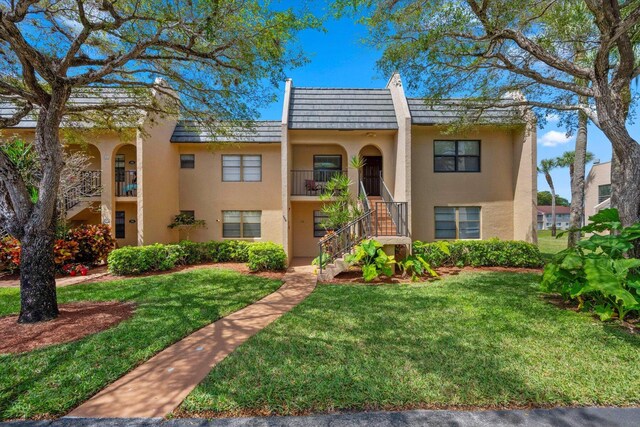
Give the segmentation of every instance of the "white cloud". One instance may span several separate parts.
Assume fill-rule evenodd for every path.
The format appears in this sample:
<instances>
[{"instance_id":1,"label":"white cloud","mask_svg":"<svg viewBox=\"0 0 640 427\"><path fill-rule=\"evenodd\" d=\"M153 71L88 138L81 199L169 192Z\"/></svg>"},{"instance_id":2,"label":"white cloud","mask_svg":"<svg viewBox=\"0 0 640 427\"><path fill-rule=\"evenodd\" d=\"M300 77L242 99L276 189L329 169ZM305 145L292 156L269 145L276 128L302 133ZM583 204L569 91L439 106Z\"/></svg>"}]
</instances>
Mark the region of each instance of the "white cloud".
<instances>
[{"instance_id":1,"label":"white cloud","mask_svg":"<svg viewBox=\"0 0 640 427\"><path fill-rule=\"evenodd\" d=\"M553 113L548 115L547 114L546 119L548 124L554 124L559 122L560 118L561 117L557 114Z\"/></svg>"},{"instance_id":2,"label":"white cloud","mask_svg":"<svg viewBox=\"0 0 640 427\"><path fill-rule=\"evenodd\" d=\"M545 134L538 138L538 143L546 147L554 147L565 144L573 140L573 136L568 138L564 132L556 131L557 130L552 130L545 133Z\"/></svg>"}]
</instances>

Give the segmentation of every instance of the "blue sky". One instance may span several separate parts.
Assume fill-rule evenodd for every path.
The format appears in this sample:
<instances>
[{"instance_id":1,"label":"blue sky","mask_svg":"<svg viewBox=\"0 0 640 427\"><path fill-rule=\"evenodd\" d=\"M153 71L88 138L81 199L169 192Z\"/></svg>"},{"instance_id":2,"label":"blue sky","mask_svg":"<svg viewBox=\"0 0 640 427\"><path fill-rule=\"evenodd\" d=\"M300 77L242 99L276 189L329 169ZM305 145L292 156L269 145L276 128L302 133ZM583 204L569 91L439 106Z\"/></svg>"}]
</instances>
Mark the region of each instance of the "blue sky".
<instances>
[{"instance_id":1,"label":"blue sky","mask_svg":"<svg viewBox=\"0 0 640 427\"><path fill-rule=\"evenodd\" d=\"M367 29L350 18L330 19L325 23L325 31L305 31L300 36L300 44L311 60L306 66L289 71L288 75L293 79L293 84L299 86L378 88L385 86L389 76L383 75L375 65L381 53L362 41L367 35ZM572 150L575 137L566 138L566 130L558 125L557 121L550 119L544 128L538 130L538 159L557 157L565 151ZM595 154L595 158L603 162L611 159L611 144L595 126L589 125L588 149ZM552 173L558 194L570 199L569 169L559 169ZM261 112L261 119L280 119L282 112L282 99L280 101L265 107ZM538 180L539 191L548 190L548 185L540 174ZM323 14L327 12L317 2L313 12ZM636 139L640 138L640 131L634 127L631 133ZM284 82L279 90L282 94ZM409 96L421 96L413 93Z\"/></svg>"}]
</instances>

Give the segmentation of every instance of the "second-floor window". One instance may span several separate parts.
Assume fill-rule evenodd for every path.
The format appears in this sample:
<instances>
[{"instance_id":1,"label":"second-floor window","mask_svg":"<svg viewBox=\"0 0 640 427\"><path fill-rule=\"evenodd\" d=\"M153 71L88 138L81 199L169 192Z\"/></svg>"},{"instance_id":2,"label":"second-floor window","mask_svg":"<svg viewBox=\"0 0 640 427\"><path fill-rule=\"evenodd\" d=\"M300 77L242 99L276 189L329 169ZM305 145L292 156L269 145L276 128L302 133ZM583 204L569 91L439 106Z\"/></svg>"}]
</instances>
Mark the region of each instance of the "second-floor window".
<instances>
[{"instance_id":1,"label":"second-floor window","mask_svg":"<svg viewBox=\"0 0 640 427\"><path fill-rule=\"evenodd\" d=\"M117 154L115 157L114 165L115 169L115 181L118 182L125 182L125 155L123 154Z\"/></svg>"},{"instance_id":2,"label":"second-floor window","mask_svg":"<svg viewBox=\"0 0 640 427\"><path fill-rule=\"evenodd\" d=\"M601 203L611 197L611 187L610 183L605 185L600 185L598 188L598 203Z\"/></svg>"},{"instance_id":3,"label":"second-floor window","mask_svg":"<svg viewBox=\"0 0 640 427\"><path fill-rule=\"evenodd\" d=\"M480 141L476 140L436 140L434 143L434 172L480 172Z\"/></svg>"},{"instance_id":4,"label":"second-floor window","mask_svg":"<svg viewBox=\"0 0 640 427\"><path fill-rule=\"evenodd\" d=\"M261 237L261 211L223 211L223 238L257 238Z\"/></svg>"},{"instance_id":5,"label":"second-floor window","mask_svg":"<svg viewBox=\"0 0 640 427\"><path fill-rule=\"evenodd\" d=\"M180 157L180 167L183 169L194 169L195 167L195 155L193 154L181 154Z\"/></svg>"},{"instance_id":6,"label":"second-floor window","mask_svg":"<svg viewBox=\"0 0 640 427\"><path fill-rule=\"evenodd\" d=\"M435 207L435 239L480 239L480 207Z\"/></svg>"},{"instance_id":7,"label":"second-floor window","mask_svg":"<svg viewBox=\"0 0 640 427\"><path fill-rule=\"evenodd\" d=\"M226 182L258 182L262 180L262 159L261 155L222 155L222 180Z\"/></svg>"},{"instance_id":8,"label":"second-floor window","mask_svg":"<svg viewBox=\"0 0 640 427\"><path fill-rule=\"evenodd\" d=\"M336 174L342 173L342 155L314 155L313 160L314 175L313 179L318 182L327 182Z\"/></svg>"}]
</instances>

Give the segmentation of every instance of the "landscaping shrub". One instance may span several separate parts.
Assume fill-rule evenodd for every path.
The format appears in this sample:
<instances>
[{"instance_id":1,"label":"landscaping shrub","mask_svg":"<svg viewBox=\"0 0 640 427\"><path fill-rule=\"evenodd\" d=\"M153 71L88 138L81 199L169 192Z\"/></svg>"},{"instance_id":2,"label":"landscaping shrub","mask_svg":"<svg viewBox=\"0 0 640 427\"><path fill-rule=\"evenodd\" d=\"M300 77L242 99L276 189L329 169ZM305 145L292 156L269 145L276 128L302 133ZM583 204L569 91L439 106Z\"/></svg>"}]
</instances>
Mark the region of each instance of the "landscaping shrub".
<instances>
[{"instance_id":1,"label":"landscaping shrub","mask_svg":"<svg viewBox=\"0 0 640 427\"><path fill-rule=\"evenodd\" d=\"M65 235L65 240L70 241L77 242L78 246L78 251L74 259L75 263L81 263L87 265L95 265L106 261L109 254L116 246L116 242L111 233L111 228L107 225L101 224L99 225L83 225L72 229Z\"/></svg>"},{"instance_id":2,"label":"landscaping shrub","mask_svg":"<svg viewBox=\"0 0 640 427\"><path fill-rule=\"evenodd\" d=\"M10 236L4 236L0 241L0 270L14 272L19 269L20 261L20 245L17 239Z\"/></svg>"},{"instance_id":3,"label":"landscaping shrub","mask_svg":"<svg viewBox=\"0 0 640 427\"><path fill-rule=\"evenodd\" d=\"M178 244L184 252L184 263L190 265L206 263L215 261L215 247L217 242L203 242L182 241Z\"/></svg>"},{"instance_id":4,"label":"landscaping shrub","mask_svg":"<svg viewBox=\"0 0 640 427\"><path fill-rule=\"evenodd\" d=\"M259 242L251 245L248 250L248 266L251 271L263 271L268 270L275 271L284 270L286 267L287 257L282 246L269 242Z\"/></svg>"},{"instance_id":5,"label":"landscaping shrub","mask_svg":"<svg viewBox=\"0 0 640 427\"><path fill-rule=\"evenodd\" d=\"M428 275L432 277L438 277L437 272L432 267L424 258L424 256L416 254L406 256L403 260L397 261L397 266L401 269L403 277L411 275L411 281L417 281L421 278ZM445 248L443 250L447 251L449 249Z\"/></svg>"},{"instance_id":6,"label":"landscaping shrub","mask_svg":"<svg viewBox=\"0 0 640 427\"><path fill-rule=\"evenodd\" d=\"M434 267L449 266L472 266L476 267L487 266L516 267L539 267L543 265L542 257L536 245L522 241L503 241L496 238L484 241L457 241L428 243L417 241L413 243L413 253L423 256L426 261ZM448 249L448 254L443 250L444 244Z\"/></svg>"},{"instance_id":7,"label":"landscaping shrub","mask_svg":"<svg viewBox=\"0 0 640 427\"><path fill-rule=\"evenodd\" d=\"M197 264L211 262L241 262L246 263L249 259L249 248L254 243L245 241L231 240L224 241L195 242L187 241L183 241L179 243L185 252L185 264Z\"/></svg>"},{"instance_id":8,"label":"landscaping shrub","mask_svg":"<svg viewBox=\"0 0 640 427\"><path fill-rule=\"evenodd\" d=\"M131 247L125 247L112 251L109 255L108 259L109 271L114 274L118 275L139 274L152 271L163 271L172 269L177 265L183 262L185 254L183 248L179 245L170 245L154 244L154 245Z\"/></svg>"},{"instance_id":9,"label":"landscaping shrub","mask_svg":"<svg viewBox=\"0 0 640 427\"><path fill-rule=\"evenodd\" d=\"M55 241L54 250L54 261L56 265L59 269L64 265L73 261L79 252L79 246L78 242L66 240L59 239Z\"/></svg>"},{"instance_id":10,"label":"landscaping shrub","mask_svg":"<svg viewBox=\"0 0 640 427\"><path fill-rule=\"evenodd\" d=\"M95 265L105 261L111 251L115 246L115 240L112 236L108 225L84 225L64 232L56 241L54 248L54 261L59 272L68 273L69 268L62 268L69 264L81 264L85 266ZM20 266L20 244L18 240L10 236L6 236L0 240L0 270L7 270L13 272L18 271Z\"/></svg>"},{"instance_id":11,"label":"landscaping shrub","mask_svg":"<svg viewBox=\"0 0 640 427\"><path fill-rule=\"evenodd\" d=\"M363 279L367 282L371 281L382 275L389 276L393 275L393 269L396 262L394 256L388 255L383 251L383 245L375 240L368 239L355 246L353 254L347 254L344 259L347 263L361 266L363 275Z\"/></svg>"},{"instance_id":12,"label":"landscaping shrub","mask_svg":"<svg viewBox=\"0 0 640 427\"><path fill-rule=\"evenodd\" d=\"M631 313L640 314L640 259L631 257L634 244L640 237L640 222L628 227L622 227L617 209L606 209L589 218L591 223L581 229L584 234L593 233L589 238L579 241L575 248L569 248L557 253L552 262L546 264L541 285L543 291L561 294L564 299L577 301L581 309L591 310L603 320L608 320L616 317L621 320Z\"/></svg>"},{"instance_id":13,"label":"landscaping shrub","mask_svg":"<svg viewBox=\"0 0 640 427\"><path fill-rule=\"evenodd\" d=\"M226 240L228 241L212 242L213 260L215 262L241 262L245 263L249 261L249 248L254 243L238 240Z\"/></svg>"}]
</instances>

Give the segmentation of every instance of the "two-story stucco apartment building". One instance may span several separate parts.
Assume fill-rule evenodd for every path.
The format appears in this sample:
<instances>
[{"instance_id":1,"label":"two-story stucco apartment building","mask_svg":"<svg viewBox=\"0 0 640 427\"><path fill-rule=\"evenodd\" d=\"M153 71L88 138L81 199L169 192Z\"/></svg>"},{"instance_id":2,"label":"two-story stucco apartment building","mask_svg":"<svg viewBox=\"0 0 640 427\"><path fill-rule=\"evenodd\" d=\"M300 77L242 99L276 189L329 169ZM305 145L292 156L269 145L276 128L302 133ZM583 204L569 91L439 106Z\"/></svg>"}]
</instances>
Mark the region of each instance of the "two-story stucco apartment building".
<instances>
[{"instance_id":1,"label":"two-story stucco apartment building","mask_svg":"<svg viewBox=\"0 0 640 427\"><path fill-rule=\"evenodd\" d=\"M394 235L411 240L500 238L534 241L536 237L536 132L534 120L513 124L512 111L495 109L485 112L486 120L458 133L447 132L450 124L461 120L462 110L444 103L429 107L423 100L406 98L399 75L394 75L384 89L334 89L294 87L292 80L286 83L281 121L257 121L253 129L215 135L177 117L164 119L128 136L94 131L87 142L92 164L82 185L98 188L94 196L69 201L67 216L74 223L110 223L120 246L179 241L179 232L167 227L177 213L184 212L206 221L207 228L190 233L193 240L241 239L271 241L282 244L292 258L317 256L317 242L324 233L319 195L329 177L342 170L353 182L353 194L365 192L372 202L389 199L399 206L402 224L392 225ZM22 134L27 138L33 134L33 124L27 121L6 132ZM349 159L360 154L367 162L361 171L349 167Z\"/></svg>"},{"instance_id":2,"label":"two-story stucco apartment building","mask_svg":"<svg viewBox=\"0 0 640 427\"><path fill-rule=\"evenodd\" d=\"M594 163L585 180L585 215L584 213L585 220L589 217L599 212L599 211L610 207L611 187L611 161L606 162L598 162Z\"/></svg>"}]
</instances>

